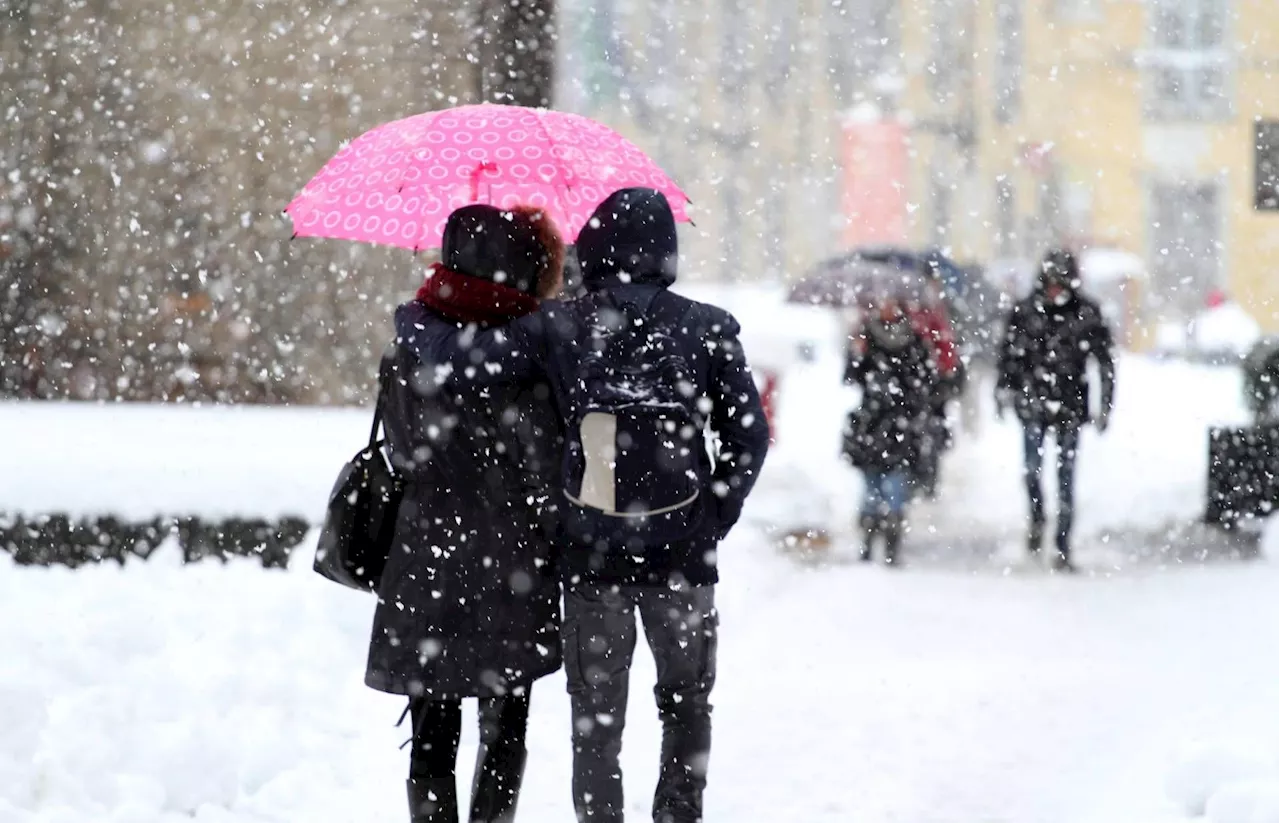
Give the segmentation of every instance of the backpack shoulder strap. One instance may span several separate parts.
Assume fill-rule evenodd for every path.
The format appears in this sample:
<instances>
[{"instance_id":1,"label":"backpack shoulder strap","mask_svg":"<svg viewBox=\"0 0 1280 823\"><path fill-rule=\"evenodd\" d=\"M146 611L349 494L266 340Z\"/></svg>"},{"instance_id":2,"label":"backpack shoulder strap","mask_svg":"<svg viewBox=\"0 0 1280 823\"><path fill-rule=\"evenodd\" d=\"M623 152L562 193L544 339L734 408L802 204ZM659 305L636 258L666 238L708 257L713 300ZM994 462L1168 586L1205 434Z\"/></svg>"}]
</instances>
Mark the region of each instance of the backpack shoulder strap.
<instances>
[{"instance_id":1,"label":"backpack shoulder strap","mask_svg":"<svg viewBox=\"0 0 1280 823\"><path fill-rule=\"evenodd\" d=\"M652 310L663 311L662 320L675 332L686 331L690 334L695 335L701 334L698 329L685 327L698 304L691 300L680 301L676 295L670 294L667 289L663 289L652 305Z\"/></svg>"}]
</instances>

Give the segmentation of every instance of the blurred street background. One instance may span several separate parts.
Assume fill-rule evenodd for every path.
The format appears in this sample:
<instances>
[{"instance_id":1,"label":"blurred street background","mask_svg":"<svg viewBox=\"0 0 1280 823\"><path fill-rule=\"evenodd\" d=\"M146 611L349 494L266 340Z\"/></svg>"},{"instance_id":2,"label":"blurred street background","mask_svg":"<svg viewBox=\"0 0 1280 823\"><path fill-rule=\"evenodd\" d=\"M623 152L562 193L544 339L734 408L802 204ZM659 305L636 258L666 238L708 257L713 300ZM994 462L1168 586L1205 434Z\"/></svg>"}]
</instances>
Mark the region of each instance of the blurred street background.
<instances>
[{"instance_id":1,"label":"blurred street background","mask_svg":"<svg viewBox=\"0 0 1280 823\"><path fill-rule=\"evenodd\" d=\"M338 145L378 123L420 111L487 99L550 105L586 114L618 128L672 173L693 199L696 224L682 234L684 279L733 283L787 280L842 250L874 243L936 248L1012 295L1026 289L1042 250L1063 243L1088 250L1087 276L1128 348L1177 352L1225 346L1277 328L1277 6L1269 0L797 0L793 2L582 0L256 4L186 7L150 0L11 0L0 6L0 129L0 396L346 403L368 398L372 363L389 333L388 312L415 284L422 266L406 253L352 244L294 241L281 208Z\"/></svg>"}]
</instances>

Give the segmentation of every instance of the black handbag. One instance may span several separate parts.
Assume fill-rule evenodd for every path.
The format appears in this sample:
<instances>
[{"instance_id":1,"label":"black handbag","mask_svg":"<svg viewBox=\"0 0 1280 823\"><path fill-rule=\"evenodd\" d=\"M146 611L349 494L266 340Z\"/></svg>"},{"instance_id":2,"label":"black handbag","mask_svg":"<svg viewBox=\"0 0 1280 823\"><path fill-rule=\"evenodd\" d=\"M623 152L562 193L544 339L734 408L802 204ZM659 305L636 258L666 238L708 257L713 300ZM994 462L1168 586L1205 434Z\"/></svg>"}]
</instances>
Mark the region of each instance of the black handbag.
<instances>
[{"instance_id":1,"label":"black handbag","mask_svg":"<svg viewBox=\"0 0 1280 823\"><path fill-rule=\"evenodd\" d=\"M383 452L384 440L378 440L391 370L385 360L380 369L379 392L368 444L344 466L329 496L326 517L318 543L313 569L324 577L348 587L366 591L377 590L391 549L399 506L404 494L403 481L389 465Z\"/></svg>"}]
</instances>

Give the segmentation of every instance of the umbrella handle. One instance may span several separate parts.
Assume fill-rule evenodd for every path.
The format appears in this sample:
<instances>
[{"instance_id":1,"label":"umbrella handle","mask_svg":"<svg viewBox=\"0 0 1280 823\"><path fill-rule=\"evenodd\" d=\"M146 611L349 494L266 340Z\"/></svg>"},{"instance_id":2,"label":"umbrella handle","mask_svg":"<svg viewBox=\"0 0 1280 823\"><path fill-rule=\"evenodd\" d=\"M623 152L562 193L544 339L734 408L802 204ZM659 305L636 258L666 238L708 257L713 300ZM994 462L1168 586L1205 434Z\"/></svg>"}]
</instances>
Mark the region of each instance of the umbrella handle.
<instances>
[{"instance_id":1,"label":"umbrella handle","mask_svg":"<svg viewBox=\"0 0 1280 823\"><path fill-rule=\"evenodd\" d=\"M496 172L497 168L496 164L490 161L484 161L476 165L472 172L470 177L471 189L471 200L474 202L479 202L479 191L480 179L486 171ZM486 202L491 201L491 186L487 189L489 196Z\"/></svg>"}]
</instances>

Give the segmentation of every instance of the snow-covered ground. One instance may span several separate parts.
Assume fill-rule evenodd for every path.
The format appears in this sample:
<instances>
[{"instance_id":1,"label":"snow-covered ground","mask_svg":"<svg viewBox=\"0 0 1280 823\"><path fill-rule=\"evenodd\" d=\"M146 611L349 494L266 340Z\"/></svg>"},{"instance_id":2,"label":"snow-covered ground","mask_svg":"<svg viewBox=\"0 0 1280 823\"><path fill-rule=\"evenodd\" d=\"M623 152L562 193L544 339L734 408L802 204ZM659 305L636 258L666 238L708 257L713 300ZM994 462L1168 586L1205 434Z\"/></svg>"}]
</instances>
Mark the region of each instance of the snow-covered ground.
<instances>
[{"instance_id":1,"label":"snow-covered ground","mask_svg":"<svg viewBox=\"0 0 1280 823\"><path fill-rule=\"evenodd\" d=\"M834 458L846 397L830 350L820 350L814 362L787 371L774 456L746 524L722 547L722 642L707 815L710 821L903 821L907 823L1173 823L1203 815L1211 823L1276 822L1280 670L1276 528L1270 523L1261 560L1186 562L1213 541L1190 526L1202 508L1205 426L1240 416L1234 372L1124 358L1113 430L1086 438L1079 470L1081 558L1086 574L1053 577L1016 557L1022 513L1016 428L990 420L948 457L942 499L917 510L903 571L848 564L848 524L858 480ZM171 544L146 563L70 570L17 568L0 554L0 823L366 821L405 819L403 729L392 728L402 701L364 689L361 675L373 601L311 574L309 551L299 551L289 572L267 572L247 561L184 567ZM35 445L81 414L77 444L113 450L94 473L74 473L34 445L4 472L2 508L64 499L92 509L124 494L136 510L249 505L315 515L338 464L361 445L365 416L349 412L296 412L285 427L236 411L191 411L186 428L151 409L11 408ZM522 821L569 821L569 719L562 675L536 688ZM639 652L624 756L631 820L645 819L656 768L659 734L648 687L653 665ZM779 552L759 528L764 525L816 525L833 529L837 543L825 561L803 564ZM460 761L466 786L476 734L468 727ZM157 452L136 456L126 443L153 434ZM214 434L244 430L235 444Z\"/></svg>"}]
</instances>

